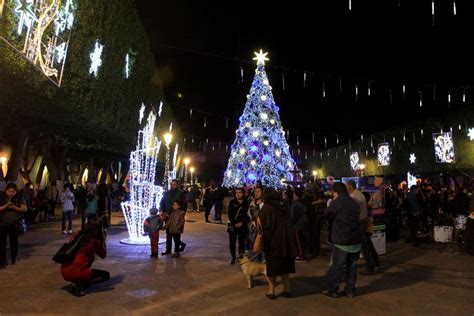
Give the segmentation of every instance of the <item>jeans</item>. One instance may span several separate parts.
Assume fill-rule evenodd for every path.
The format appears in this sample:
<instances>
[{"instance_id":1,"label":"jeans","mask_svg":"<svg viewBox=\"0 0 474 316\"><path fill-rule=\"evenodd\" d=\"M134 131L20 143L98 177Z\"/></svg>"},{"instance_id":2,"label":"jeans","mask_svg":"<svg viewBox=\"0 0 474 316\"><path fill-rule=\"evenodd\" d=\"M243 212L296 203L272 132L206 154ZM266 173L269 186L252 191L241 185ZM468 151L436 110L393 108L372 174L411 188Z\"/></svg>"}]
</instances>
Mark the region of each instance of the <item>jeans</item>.
<instances>
[{"instance_id":1,"label":"jeans","mask_svg":"<svg viewBox=\"0 0 474 316\"><path fill-rule=\"evenodd\" d=\"M339 291L339 283L345 280L346 286L346 293L354 294L355 290L355 286L357 277L357 260L359 256L359 252L355 253L349 253L342 250L334 246L332 253L328 271L327 276L327 285L329 293L334 294Z\"/></svg>"},{"instance_id":2,"label":"jeans","mask_svg":"<svg viewBox=\"0 0 474 316\"><path fill-rule=\"evenodd\" d=\"M7 264L6 251L7 238L8 236L10 247L10 255L12 260L16 259L18 252L18 238L19 234L17 226L15 224L11 225L0 225L0 266Z\"/></svg>"},{"instance_id":3,"label":"jeans","mask_svg":"<svg viewBox=\"0 0 474 316\"><path fill-rule=\"evenodd\" d=\"M236 243L238 239L239 249L239 255L244 253L245 252L245 248L246 234L245 230L234 230L233 232L229 232L229 246L231 257L235 259L236 257Z\"/></svg>"},{"instance_id":4,"label":"jeans","mask_svg":"<svg viewBox=\"0 0 474 316\"><path fill-rule=\"evenodd\" d=\"M151 232L153 233L149 234L151 250L151 254L153 255L157 255L158 253L159 235L159 231L155 231L157 232Z\"/></svg>"},{"instance_id":5,"label":"jeans","mask_svg":"<svg viewBox=\"0 0 474 316\"><path fill-rule=\"evenodd\" d=\"M223 201L216 201L214 205L215 213L215 221L221 221L221 217L223 208Z\"/></svg>"},{"instance_id":6,"label":"jeans","mask_svg":"<svg viewBox=\"0 0 474 316\"><path fill-rule=\"evenodd\" d=\"M166 252L171 254L172 242L174 239L174 252L177 253L181 252L182 248L182 247L186 244L181 241L181 234L179 233L175 234L171 234L167 229L166 248Z\"/></svg>"},{"instance_id":7,"label":"jeans","mask_svg":"<svg viewBox=\"0 0 474 316\"><path fill-rule=\"evenodd\" d=\"M69 210L71 211L63 211L62 224L62 230L65 231L66 229L66 220L68 220L68 229L69 231L72 230L73 211L74 210Z\"/></svg>"}]
</instances>

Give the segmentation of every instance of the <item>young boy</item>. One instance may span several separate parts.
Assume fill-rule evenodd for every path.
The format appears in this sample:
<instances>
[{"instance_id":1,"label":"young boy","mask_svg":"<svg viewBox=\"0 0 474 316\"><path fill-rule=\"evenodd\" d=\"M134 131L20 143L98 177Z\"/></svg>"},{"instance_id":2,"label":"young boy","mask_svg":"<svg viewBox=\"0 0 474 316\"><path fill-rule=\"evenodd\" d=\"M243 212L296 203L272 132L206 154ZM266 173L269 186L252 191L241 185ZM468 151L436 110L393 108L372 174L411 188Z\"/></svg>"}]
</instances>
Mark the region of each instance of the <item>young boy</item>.
<instances>
[{"instance_id":1,"label":"young boy","mask_svg":"<svg viewBox=\"0 0 474 316\"><path fill-rule=\"evenodd\" d=\"M175 244L173 258L177 258L180 257L180 253L185 249L186 244L181 241L181 235L184 231L185 215L185 211L181 209L179 200L172 203L172 210L167 221L166 225L167 239L167 247L166 251L167 253L171 252L171 238L173 239Z\"/></svg>"},{"instance_id":2,"label":"young boy","mask_svg":"<svg viewBox=\"0 0 474 316\"><path fill-rule=\"evenodd\" d=\"M158 214L158 209L152 208L150 211L150 215L144 222L144 232L147 233L150 239L151 251L150 258L158 258L158 249L159 235L159 231L163 226L163 219L161 214Z\"/></svg>"}]
</instances>

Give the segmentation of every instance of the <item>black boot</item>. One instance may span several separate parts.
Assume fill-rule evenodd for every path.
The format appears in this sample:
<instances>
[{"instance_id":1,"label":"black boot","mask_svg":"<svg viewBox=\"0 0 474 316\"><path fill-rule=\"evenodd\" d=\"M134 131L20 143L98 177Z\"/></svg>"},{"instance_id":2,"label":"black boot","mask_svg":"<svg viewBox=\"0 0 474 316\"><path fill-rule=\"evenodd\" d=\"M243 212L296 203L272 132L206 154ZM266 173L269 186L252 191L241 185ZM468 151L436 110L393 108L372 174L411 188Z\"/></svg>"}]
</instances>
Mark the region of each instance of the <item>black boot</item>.
<instances>
[{"instance_id":1,"label":"black boot","mask_svg":"<svg viewBox=\"0 0 474 316\"><path fill-rule=\"evenodd\" d=\"M74 296L79 297L85 296L86 294L83 290L82 286L79 284L74 284L73 282L71 292Z\"/></svg>"}]
</instances>

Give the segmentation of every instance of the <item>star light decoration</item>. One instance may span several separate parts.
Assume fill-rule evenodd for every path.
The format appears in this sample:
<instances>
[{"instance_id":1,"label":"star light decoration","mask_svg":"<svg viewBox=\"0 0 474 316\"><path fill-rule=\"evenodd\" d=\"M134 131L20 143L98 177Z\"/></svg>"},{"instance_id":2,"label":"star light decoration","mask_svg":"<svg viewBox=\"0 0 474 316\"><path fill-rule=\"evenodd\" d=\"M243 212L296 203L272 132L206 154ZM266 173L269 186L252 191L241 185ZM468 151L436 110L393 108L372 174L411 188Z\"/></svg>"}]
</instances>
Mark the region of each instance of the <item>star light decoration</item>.
<instances>
[{"instance_id":1,"label":"star light decoration","mask_svg":"<svg viewBox=\"0 0 474 316\"><path fill-rule=\"evenodd\" d=\"M155 180L156 166L161 143L154 135L156 116L152 111L148 116L146 126L138 132L138 138L136 150L130 153L130 171L129 178L130 200L120 204L122 208L129 235L128 239L121 240L121 243L128 244L149 244L149 237L144 235L143 222L149 215L149 210L154 207L158 207L163 193L162 187L155 185Z\"/></svg>"},{"instance_id":2,"label":"star light decoration","mask_svg":"<svg viewBox=\"0 0 474 316\"><path fill-rule=\"evenodd\" d=\"M279 188L283 185L281 180L291 180L292 176L291 171L295 165L290 153L281 124L278 112L279 108L275 104L270 85L265 70L265 61L268 61L267 54L260 50L253 59L257 61L257 67L250 91L247 96L247 101L240 122L239 127L236 131L236 137L231 149L231 153L224 176L223 186L230 187L239 186L261 180L264 185L275 188Z\"/></svg>"},{"instance_id":3,"label":"star light decoration","mask_svg":"<svg viewBox=\"0 0 474 316\"><path fill-rule=\"evenodd\" d=\"M93 50L90 54L90 59L91 63L89 71L90 74L94 74L95 77L99 76L98 75L99 69L102 64L102 55L104 47L102 44L100 44L99 40L97 40L94 46Z\"/></svg>"},{"instance_id":4,"label":"star light decoration","mask_svg":"<svg viewBox=\"0 0 474 316\"><path fill-rule=\"evenodd\" d=\"M471 141L473 141L474 139L474 128L469 128L468 131L468 136Z\"/></svg>"},{"instance_id":5,"label":"star light decoration","mask_svg":"<svg viewBox=\"0 0 474 316\"><path fill-rule=\"evenodd\" d=\"M260 49L260 52L254 52L255 56L255 57L252 59L257 61L257 65L265 65L265 61L269 61L269 58L265 57L269 54L267 53L269 52L263 53L262 49ZM265 83L264 81L264 84L268 85L268 80L267 78Z\"/></svg>"},{"instance_id":6,"label":"star light decoration","mask_svg":"<svg viewBox=\"0 0 474 316\"><path fill-rule=\"evenodd\" d=\"M378 165L381 166L389 166L390 164L391 156L390 147L388 143L382 143L378 145Z\"/></svg>"},{"instance_id":7,"label":"star light decoration","mask_svg":"<svg viewBox=\"0 0 474 316\"><path fill-rule=\"evenodd\" d=\"M411 164L415 164L416 162L416 155L413 153L411 153L409 159Z\"/></svg>"},{"instance_id":8,"label":"star light decoration","mask_svg":"<svg viewBox=\"0 0 474 316\"><path fill-rule=\"evenodd\" d=\"M443 133L434 133L433 135L435 154L437 164L438 163L455 163L455 156L453 140L452 136L452 132L445 132Z\"/></svg>"},{"instance_id":9,"label":"star light decoration","mask_svg":"<svg viewBox=\"0 0 474 316\"><path fill-rule=\"evenodd\" d=\"M76 8L75 0L0 0L0 24L2 27L0 33L0 39L6 42L20 54L27 59L36 67L51 81L59 87L61 85L64 67L66 62L67 50L71 33L75 20L74 16Z\"/></svg>"}]
</instances>

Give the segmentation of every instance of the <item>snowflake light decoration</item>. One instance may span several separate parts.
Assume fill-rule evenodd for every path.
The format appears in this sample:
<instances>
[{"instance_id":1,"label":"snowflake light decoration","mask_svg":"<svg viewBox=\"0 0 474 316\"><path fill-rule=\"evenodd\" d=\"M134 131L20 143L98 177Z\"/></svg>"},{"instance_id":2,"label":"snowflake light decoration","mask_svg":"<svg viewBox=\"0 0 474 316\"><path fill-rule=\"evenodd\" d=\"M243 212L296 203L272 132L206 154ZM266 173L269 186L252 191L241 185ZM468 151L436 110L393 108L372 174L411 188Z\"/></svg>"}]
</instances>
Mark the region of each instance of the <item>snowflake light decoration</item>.
<instances>
[{"instance_id":1,"label":"snowflake light decoration","mask_svg":"<svg viewBox=\"0 0 474 316\"><path fill-rule=\"evenodd\" d=\"M409 159L411 164L415 164L416 162L416 155L413 153L411 153Z\"/></svg>"},{"instance_id":2,"label":"snowflake light decoration","mask_svg":"<svg viewBox=\"0 0 474 316\"><path fill-rule=\"evenodd\" d=\"M390 164L391 156L390 147L388 143L382 143L378 145L378 165L381 166L389 166Z\"/></svg>"},{"instance_id":3,"label":"snowflake light decoration","mask_svg":"<svg viewBox=\"0 0 474 316\"><path fill-rule=\"evenodd\" d=\"M452 132L445 132L443 133L434 133L433 135L435 154L437 164L438 163L455 163L455 156L453 140L452 136Z\"/></svg>"},{"instance_id":4,"label":"snowflake light decoration","mask_svg":"<svg viewBox=\"0 0 474 316\"><path fill-rule=\"evenodd\" d=\"M473 141L474 139L474 128L469 128L468 131L468 136L471 141Z\"/></svg>"},{"instance_id":5,"label":"snowflake light decoration","mask_svg":"<svg viewBox=\"0 0 474 316\"><path fill-rule=\"evenodd\" d=\"M90 74L94 74L95 78L96 76L97 78L99 69L102 64L102 54L104 47L102 44L101 45L97 39L93 50L90 54L90 59L91 63L89 71Z\"/></svg>"},{"instance_id":6,"label":"snowflake light decoration","mask_svg":"<svg viewBox=\"0 0 474 316\"><path fill-rule=\"evenodd\" d=\"M360 166L359 161L360 163L359 154L358 152L352 152L350 156L350 162L351 168L353 171L357 171L360 170Z\"/></svg>"}]
</instances>

